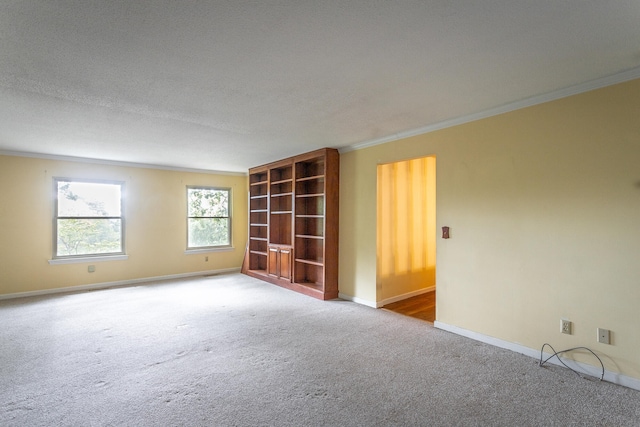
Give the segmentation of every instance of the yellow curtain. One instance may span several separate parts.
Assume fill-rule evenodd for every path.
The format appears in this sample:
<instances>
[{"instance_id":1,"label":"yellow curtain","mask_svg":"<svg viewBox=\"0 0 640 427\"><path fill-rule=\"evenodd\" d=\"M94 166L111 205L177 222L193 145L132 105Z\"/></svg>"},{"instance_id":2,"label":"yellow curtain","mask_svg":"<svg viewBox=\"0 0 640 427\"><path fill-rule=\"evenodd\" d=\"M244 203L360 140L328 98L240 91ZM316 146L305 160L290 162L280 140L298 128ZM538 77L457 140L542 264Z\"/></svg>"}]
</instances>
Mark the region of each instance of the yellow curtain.
<instances>
[{"instance_id":1,"label":"yellow curtain","mask_svg":"<svg viewBox=\"0 0 640 427\"><path fill-rule=\"evenodd\" d=\"M388 298L428 287L435 286L435 243L436 239L435 204L436 200L435 183L435 156L381 165L378 166L377 249L378 279L383 298Z\"/></svg>"}]
</instances>

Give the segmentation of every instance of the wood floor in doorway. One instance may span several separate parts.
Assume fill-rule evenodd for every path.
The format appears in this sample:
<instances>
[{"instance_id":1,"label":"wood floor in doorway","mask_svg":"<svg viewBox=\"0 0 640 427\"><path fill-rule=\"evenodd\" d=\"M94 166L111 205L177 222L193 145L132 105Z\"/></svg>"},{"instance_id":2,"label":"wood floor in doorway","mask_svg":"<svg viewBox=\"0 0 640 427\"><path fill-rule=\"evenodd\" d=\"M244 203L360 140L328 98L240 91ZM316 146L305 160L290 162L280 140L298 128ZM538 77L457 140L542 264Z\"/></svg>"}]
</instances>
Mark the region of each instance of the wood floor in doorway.
<instances>
[{"instance_id":1,"label":"wood floor in doorway","mask_svg":"<svg viewBox=\"0 0 640 427\"><path fill-rule=\"evenodd\" d=\"M383 308L397 313L423 320L433 323L435 319L435 314L436 298L435 300L436 290L386 305Z\"/></svg>"}]
</instances>

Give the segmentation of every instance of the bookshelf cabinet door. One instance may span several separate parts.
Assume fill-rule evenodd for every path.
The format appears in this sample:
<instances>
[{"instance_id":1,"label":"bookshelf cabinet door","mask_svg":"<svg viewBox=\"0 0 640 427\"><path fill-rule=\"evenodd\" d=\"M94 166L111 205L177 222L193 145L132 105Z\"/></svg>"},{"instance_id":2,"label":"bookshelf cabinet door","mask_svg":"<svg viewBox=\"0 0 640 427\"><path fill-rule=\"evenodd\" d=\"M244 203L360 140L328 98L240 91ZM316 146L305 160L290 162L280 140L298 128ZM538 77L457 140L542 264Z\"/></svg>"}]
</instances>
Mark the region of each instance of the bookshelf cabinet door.
<instances>
[{"instance_id":1,"label":"bookshelf cabinet door","mask_svg":"<svg viewBox=\"0 0 640 427\"><path fill-rule=\"evenodd\" d=\"M291 248L280 248L280 254L279 276L284 279L291 280L292 252Z\"/></svg>"},{"instance_id":2,"label":"bookshelf cabinet door","mask_svg":"<svg viewBox=\"0 0 640 427\"><path fill-rule=\"evenodd\" d=\"M292 262L292 247L270 246L268 252L268 274L272 276L290 281L292 276L291 272Z\"/></svg>"},{"instance_id":3,"label":"bookshelf cabinet door","mask_svg":"<svg viewBox=\"0 0 640 427\"><path fill-rule=\"evenodd\" d=\"M279 259L278 260L279 254L279 249L276 247L269 247L268 256L268 274L272 276L278 277L279 275L278 271Z\"/></svg>"}]
</instances>

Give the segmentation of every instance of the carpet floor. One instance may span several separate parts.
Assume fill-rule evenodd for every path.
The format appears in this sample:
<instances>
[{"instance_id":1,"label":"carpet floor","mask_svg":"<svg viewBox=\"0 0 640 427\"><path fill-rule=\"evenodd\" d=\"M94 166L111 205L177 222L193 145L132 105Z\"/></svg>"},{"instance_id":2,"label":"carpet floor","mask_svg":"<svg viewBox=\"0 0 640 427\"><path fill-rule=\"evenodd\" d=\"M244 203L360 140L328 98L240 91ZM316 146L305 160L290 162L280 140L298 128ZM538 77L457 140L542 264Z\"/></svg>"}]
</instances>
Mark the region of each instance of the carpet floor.
<instances>
[{"instance_id":1,"label":"carpet floor","mask_svg":"<svg viewBox=\"0 0 640 427\"><path fill-rule=\"evenodd\" d=\"M436 329L424 321L340 300L322 302L237 273L93 291L0 301L0 426L539 426L640 426L640 392L580 375L553 365L539 367L537 360Z\"/></svg>"}]
</instances>

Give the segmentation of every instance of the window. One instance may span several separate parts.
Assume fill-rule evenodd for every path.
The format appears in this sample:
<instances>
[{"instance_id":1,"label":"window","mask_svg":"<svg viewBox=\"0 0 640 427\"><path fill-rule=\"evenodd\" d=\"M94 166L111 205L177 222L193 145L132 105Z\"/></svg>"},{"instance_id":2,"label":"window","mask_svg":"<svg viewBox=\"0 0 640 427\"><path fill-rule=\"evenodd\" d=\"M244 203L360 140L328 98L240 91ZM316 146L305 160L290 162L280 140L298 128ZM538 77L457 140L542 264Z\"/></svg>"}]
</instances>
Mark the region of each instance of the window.
<instances>
[{"instance_id":1,"label":"window","mask_svg":"<svg viewBox=\"0 0 640 427\"><path fill-rule=\"evenodd\" d=\"M123 183L73 180L69 179L54 178L55 183L54 258L124 254L123 236L122 197Z\"/></svg>"},{"instance_id":2,"label":"window","mask_svg":"<svg viewBox=\"0 0 640 427\"><path fill-rule=\"evenodd\" d=\"M226 189L206 187L187 187L188 209L188 236L187 249L210 248L214 247L231 246L230 194L230 189Z\"/></svg>"}]
</instances>

